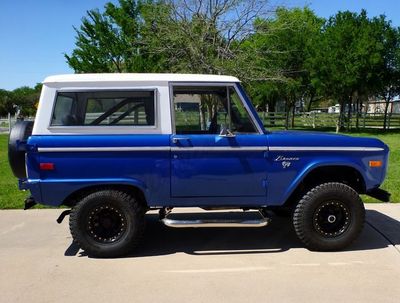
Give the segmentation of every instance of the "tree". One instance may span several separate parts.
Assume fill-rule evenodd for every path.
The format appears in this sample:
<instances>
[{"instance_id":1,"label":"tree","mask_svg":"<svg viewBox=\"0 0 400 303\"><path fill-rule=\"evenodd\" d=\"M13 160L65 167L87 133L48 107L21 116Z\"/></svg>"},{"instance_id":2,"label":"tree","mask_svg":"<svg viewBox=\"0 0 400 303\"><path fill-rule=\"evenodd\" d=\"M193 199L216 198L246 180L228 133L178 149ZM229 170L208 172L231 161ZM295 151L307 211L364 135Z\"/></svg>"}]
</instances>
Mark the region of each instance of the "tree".
<instances>
[{"instance_id":1,"label":"tree","mask_svg":"<svg viewBox=\"0 0 400 303\"><path fill-rule=\"evenodd\" d=\"M384 63L377 83L377 95L381 97L385 101L384 118L383 128L385 131L388 127L388 112L389 106L395 96L400 94L400 28L393 28L389 22L385 20L383 16L380 19L383 49L382 47Z\"/></svg>"},{"instance_id":2,"label":"tree","mask_svg":"<svg viewBox=\"0 0 400 303\"><path fill-rule=\"evenodd\" d=\"M276 75L281 75L281 79L276 79L267 86L261 83L255 86L267 90L263 95L271 99L270 105L276 104L277 100L285 100L286 116L286 127L288 127L290 114L292 112L292 116L291 125L294 126L294 111L296 102L303 99L308 99L311 104L315 96L315 89L310 80L309 72L305 65L310 55L310 50L313 46L310 41L318 39L324 20L316 16L313 11L307 8L302 9L298 8L292 9L278 8L275 17L271 19L258 19L256 23L256 33L249 39L254 48L261 52L261 56L255 57L259 59L255 66L265 65L265 69L270 70L274 70Z\"/></svg>"},{"instance_id":3,"label":"tree","mask_svg":"<svg viewBox=\"0 0 400 303\"><path fill-rule=\"evenodd\" d=\"M0 116L7 116L9 112L13 114L16 111L14 110L12 102L10 98L10 92L6 91L7 90L0 89Z\"/></svg>"},{"instance_id":4,"label":"tree","mask_svg":"<svg viewBox=\"0 0 400 303\"><path fill-rule=\"evenodd\" d=\"M256 18L268 15L267 1L259 0L249 0L192 1L182 0L158 1L149 1L119 0L119 6L107 3L103 14L96 10L89 11L87 17L83 18L81 27L77 29L76 46L71 55L66 55L67 63L77 72L181 72L241 75L253 78L268 78L268 74L265 70L259 71L247 68L241 73L243 67L248 66L252 62L252 58L242 52L241 46L254 30L254 22Z\"/></svg>"},{"instance_id":5,"label":"tree","mask_svg":"<svg viewBox=\"0 0 400 303\"><path fill-rule=\"evenodd\" d=\"M350 129L350 118L354 110L357 114L362 107L362 102L372 93L376 90L376 86L383 63L382 51L384 47L382 43L382 35L379 18L369 19L365 10L362 10L360 14L349 12L339 12L328 20L322 29L322 34L320 39L312 41L313 46L311 56L306 64L311 76L311 81L321 94L327 97L331 97L339 103L341 110L339 118L337 130L345 128L345 117L347 121L346 128Z\"/></svg>"},{"instance_id":6,"label":"tree","mask_svg":"<svg viewBox=\"0 0 400 303\"><path fill-rule=\"evenodd\" d=\"M20 110L20 114L24 116L33 116L36 111L36 107L40 97L41 84L37 84L34 89L26 86L18 88L9 93L9 102L14 106L18 106ZM15 108L11 112L15 113Z\"/></svg>"},{"instance_id":7,"label":"tree","mask_svg":"<svg viewBox=\"0 0 400 303\"><path fill-rule=\"evenodd\" d=\"M111 3L105 4L105 11L101 13L99 10L91 10L87 12L87 16L82 19L82 24L79 29L75 28L77 34L75 42L76 46L71 55L64 55L68 63L76 72L148 72L157 71L157 58L153 58L146 50L143 44L142 30L145 25L146 20L143 19L143 7L152 2L148 1L120 0L118 6Z\"/></svg>"},{"instance_id":8,"label":"tree","mask_svg":"<svg viewBox=\"0 0 400 303\"><path fill-rule=\"evenodd\" d=\"M37 84L34 88L24 86L16 89L12 91L0 90L0 116L5 116L9 114L7 113L14 114L17 112L18 107L21 115L26 116L33 116L36 111L36 106L39 100L41 88L41 84Z\"/></svg>"},{"instance_id":9,"label":"tree","mask_svg":"<svg viewBox=\"0 0 400 303\"><path fill-rule=\"evenodd\" d=\"M286 114L286 127L294 126L295 104L300 101L310 109L316 100L332 100L341 106L337 130L350 127L351 116L355 113L358 128L358 116L365 101L372 95L382 96L386 103L385 113L387 114L390 102L399 91L399 30L393 28L384 16L369 19L365 10L358 13L340 12L326 20L318 17L309 8L297 9L278 8L273 15L264 0L206 0L202 1L182 0L119 0L118 4L106 3L104 11L94 10L88 11L76 33L76 46L70 55L65 54L68 64L77 72L174 72L236 75L241 79L258 107L273 111L277 102L285 101ZM386 114L383 126L387 126Z\"/></svg>"},{"instance_id":10,"label":"tree","mask_svg":"<svg viewBox=\"0 0 400 303\"><path fill-rule=\"evenodd\" d=\"M145 35L158 43L152 45L151 50L166 55L170 64L170 70L174 72L192 72L197 73L230 74L241 75L241 69L243 60L249 61L247 56L242 53L240 47L254 30L253 24L257 17L268 15L267 1L255 0L246 1L242 0L198 1L175 0L164 2L170 13L163 15L165 19L155 18L152 35Z\"/></svg>"}]
</instances>

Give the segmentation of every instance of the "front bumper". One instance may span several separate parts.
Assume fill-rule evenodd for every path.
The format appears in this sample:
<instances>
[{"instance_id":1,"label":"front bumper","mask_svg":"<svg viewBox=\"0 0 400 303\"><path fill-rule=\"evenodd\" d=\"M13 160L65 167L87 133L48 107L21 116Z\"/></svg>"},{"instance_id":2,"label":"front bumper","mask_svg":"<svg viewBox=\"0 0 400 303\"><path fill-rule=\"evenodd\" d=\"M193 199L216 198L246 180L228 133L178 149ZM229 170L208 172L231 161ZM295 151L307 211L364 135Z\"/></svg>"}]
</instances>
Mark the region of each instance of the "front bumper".
<instances>
[{"instance_id":1,"label":"front bumper","mask_svg":"<svg viewBox=\"0 0 400 303\"><path fill-rule=\"evenodd\" d=\"M366 193L368 195L381 201L386 202L390 202L390 198L391 194L388 192L382 189L378 188L374 188Z\"/></svg>"}]
</instances>

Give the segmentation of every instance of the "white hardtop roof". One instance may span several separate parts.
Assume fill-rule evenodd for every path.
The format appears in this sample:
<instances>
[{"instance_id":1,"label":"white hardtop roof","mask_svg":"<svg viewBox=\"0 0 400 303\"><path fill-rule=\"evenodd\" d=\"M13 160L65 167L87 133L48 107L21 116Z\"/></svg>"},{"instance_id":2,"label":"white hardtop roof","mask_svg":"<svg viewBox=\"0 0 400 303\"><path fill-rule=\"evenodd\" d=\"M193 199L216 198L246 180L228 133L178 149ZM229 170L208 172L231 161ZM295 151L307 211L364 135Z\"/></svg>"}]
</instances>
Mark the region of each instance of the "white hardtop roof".
<instances>
[{"instance_id":1,"label":"white hardtop roof","mask_svg":"<svg viewBox=\"0 0 400 303\"><path fill-rule=\"evenodd\" d=\"M57 83L100 82L240 82L236 77L219 75L193 74L175 74L161 73L157 74L143 73L99 73L97 74L71 74L48 76L43 82L43 84Z\"/></svg>"}]
</instances>

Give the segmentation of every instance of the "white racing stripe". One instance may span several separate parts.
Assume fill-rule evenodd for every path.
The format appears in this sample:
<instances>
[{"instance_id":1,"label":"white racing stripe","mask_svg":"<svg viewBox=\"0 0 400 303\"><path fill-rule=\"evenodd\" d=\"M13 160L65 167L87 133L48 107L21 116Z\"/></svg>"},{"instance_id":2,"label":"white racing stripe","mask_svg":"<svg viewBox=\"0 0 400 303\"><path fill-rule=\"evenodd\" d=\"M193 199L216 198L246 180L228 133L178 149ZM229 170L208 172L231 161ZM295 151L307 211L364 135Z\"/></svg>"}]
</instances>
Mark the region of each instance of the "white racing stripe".
<instances>
[{"instance_id":1,"label":"white racing stripe","mask_svg":"<svg viewBox=\"0 0 400 303\"><path fill-rule=\"evenodd\" d=\"M170 147L166 146L162 147L155 147L147 146L145 147L39 147L38 150L40 152L107 152L146 151L184 151L208 151L212 152L219 151L266 151L269 149L266 147L257 147L251 146L247 147L218 147L212 146L190 147Z\"/></svg>"},{"instance_id":2,"label":"white racing stripe","mask_svg":"<svg viewBox=\"0 0 400 303\"><path fill-rule=\"evenodd\" d=\"M247 152L258 151L341 151L354 152L383 151L383 148L373 147L339 147L331 146L333 147L322 146L269 146L271 147L263 146L239 146L235 147L229 146L206 146L184 147L154 146L140 146L136 147L39 147L38 152L123 152L146 151L171 151L175 152L182 151L222 152L239 151Z\"/></svg>"},{"instance_id":3,"label":"white racing stripe","mask_svg":"<svg viewBox=\"0 0 400 303\"><path fill-rule=\"evenodd\" d=\"M122 151L120 152L127 151L170 151L170 147L166 146L167 147L151 146L144 146L142 147L40 147L38 148L38 152L109 152Z\"/></svg>"},{"instance_id":4,"label":"white racing stripe","mask_svg":"<svg viewBox=\"0 0 400 303\"><path fill-rule=\"evenodd\" d=\"M269 149L271 151L381 151L385 150L383 148L373 147L351 147L331 146L270 146Z\"/></svg>"},{"instance_id":5,"label":"white racing stripe","mask_svg":"<svg viewBox=\"0 0 400 303\"><path fill-rule=\"evenodd\" d=\"M176 151L213 151L211 152L220 151L268 151L268 147L264 146L239 146L235 147L227 146L199 146L195 147L172 147L171 150L175 152Z\"/></svg>"}]
</instances>

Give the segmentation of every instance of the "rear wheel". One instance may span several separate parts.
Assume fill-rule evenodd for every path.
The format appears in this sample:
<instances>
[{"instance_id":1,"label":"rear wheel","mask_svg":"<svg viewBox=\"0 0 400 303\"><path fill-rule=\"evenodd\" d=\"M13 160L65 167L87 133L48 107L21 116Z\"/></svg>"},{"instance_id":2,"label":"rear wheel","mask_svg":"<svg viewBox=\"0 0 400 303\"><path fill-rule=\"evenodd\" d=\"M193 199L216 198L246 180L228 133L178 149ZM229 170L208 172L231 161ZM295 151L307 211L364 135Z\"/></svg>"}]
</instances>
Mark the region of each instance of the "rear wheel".
<instances>
[{"instance_id":1,"label":"rear wheel","mask_svg":"<svg viewBox=\"0 0 400 303\"><path fill-rule=\"evenodd\" d=\"M294 228L299 239L304 243L306 247L312 250L324 251L339 250L349 245L359 234L362 230L365 218L365 210L362 202L357 192L347 185L340 183L326 183L316 187L307 193L300 201L296 207L293 217Z\"/></svg>"},{"instance_id":2,"label":"rear wheel","mask_svg":"<svg viewBox=\"0 0 400 303\"><path fill-rule=\"evenodd\" d=\"M77 203L77 205L72 209L70 217L70 230L73 238L88 255L96 257L116 257L124 255L128 253L137 246L143 234L145 221L144 218L145 210L135 198L123 192L115 190L104 190L90 194Z\"/></svg>"}]
</instances>

